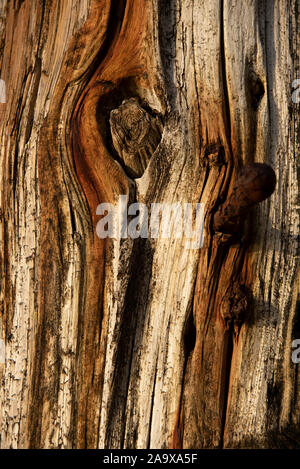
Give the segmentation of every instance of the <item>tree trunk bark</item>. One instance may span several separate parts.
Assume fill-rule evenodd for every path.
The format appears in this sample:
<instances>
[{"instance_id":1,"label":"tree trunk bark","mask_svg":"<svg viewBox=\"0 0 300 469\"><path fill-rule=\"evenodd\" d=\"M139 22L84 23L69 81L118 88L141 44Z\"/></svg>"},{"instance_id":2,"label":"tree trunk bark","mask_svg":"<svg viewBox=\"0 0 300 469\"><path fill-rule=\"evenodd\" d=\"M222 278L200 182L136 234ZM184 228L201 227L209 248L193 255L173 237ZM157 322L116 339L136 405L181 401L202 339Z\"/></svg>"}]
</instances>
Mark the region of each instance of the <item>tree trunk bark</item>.
<instances>
[{"instance_id":1,"label":"tree trunk bark","mask_svg":"<svg viewBox=\"0 0 300 469\"><path fill-rule=\"evenodd\" d=\"M0 76L6 86L5 104L0 99L1 257L0 375L1 448L300 448L300 366L292 359L293 341L300 338L299 315L299 103L293 97L293 81L299 77L300 27L298 0L231 1L223 0L76 0L0 1ZM204 212L203 244L199 250L171 230L171 237L99 237L99 203L118 204L120 194L127 197L129 203L143 203L152 216L153 203L202 205ZM274 181L271 166L277 177L275 192L261 204L253 204L271 194Z\"/></svg>"}]
</instances>

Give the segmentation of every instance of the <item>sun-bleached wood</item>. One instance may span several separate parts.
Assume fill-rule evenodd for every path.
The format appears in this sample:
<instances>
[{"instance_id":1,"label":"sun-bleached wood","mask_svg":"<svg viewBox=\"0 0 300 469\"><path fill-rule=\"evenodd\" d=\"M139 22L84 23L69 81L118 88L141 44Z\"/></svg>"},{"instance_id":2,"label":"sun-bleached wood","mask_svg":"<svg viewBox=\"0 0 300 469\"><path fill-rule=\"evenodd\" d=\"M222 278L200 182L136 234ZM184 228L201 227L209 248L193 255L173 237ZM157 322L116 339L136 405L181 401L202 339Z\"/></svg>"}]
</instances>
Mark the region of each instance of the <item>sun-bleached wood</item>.
<instances>
[{"instance_id":1,"label":"sun-bleached wood","mask_svg":"<svg viewBox=\"0 0 300 469\"><path fill-rule=\"evenodd\" d=\"M1 448L240 448L300 447L300 375L292 359L292 341L300 337L297 300L299 293L299 216L298 212L299 104L292 102L292 81L299 77L299 0L250 1L202 0L82 0L33 2L1 0L0 7L0 78L6 82L7 103L0 103L0 174L1 270L0 363ZM154 203L204 203L204 243L201 249L187 249L186 239L98 239L96 232L98 203L117 203L119 195L127 195L129 202ZM278 179L274 194L245 214L237 234L214 230L214 217L229 199L242 166L263 162L272 167ZM236 311L243 312L234 321Z\"/></svg>"}]
</instances>

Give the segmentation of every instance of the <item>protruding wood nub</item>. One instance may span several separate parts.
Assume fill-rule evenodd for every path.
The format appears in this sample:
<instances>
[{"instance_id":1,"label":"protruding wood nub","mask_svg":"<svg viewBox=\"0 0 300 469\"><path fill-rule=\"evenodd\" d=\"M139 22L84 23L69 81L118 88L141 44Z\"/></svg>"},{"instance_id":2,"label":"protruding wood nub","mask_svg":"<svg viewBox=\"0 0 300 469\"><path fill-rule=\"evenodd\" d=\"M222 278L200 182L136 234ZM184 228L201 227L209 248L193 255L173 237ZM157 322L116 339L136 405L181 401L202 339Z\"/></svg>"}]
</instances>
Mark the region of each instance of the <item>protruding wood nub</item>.
<instances>
[{"instance_id":1,"label":"protruding wood nub","mask_svg":"<svg viewBox=\"0 0 300 469\"><path fill-rule=\"evenodd\" d=\"M224 204L222 204L214 215L213 226L214 231L225 233L235 233L239 231L241 224L241 217L246 215L252 206L264 200L274 192L276 184L276 176L273 170L269 165L262 163L253 163L243 167L239 173L231 193L229 197Z\"/></svg>"}]
</instances>

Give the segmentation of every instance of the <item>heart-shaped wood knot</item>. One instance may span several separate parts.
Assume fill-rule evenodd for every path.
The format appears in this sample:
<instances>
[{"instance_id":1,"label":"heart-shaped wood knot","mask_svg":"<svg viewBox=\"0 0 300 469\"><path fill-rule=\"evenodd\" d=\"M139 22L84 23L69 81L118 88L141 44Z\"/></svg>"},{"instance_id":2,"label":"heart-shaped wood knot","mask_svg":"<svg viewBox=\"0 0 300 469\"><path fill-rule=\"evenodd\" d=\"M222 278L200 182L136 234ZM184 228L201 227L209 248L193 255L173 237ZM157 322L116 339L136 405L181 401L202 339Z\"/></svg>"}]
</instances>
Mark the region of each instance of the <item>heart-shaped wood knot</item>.
<instances>
[{"instance_id":1,"label":"heart-shaped wood knot","mask_svg":"<svg viewBox=\"0 0 300 469\"><path fill-rule=\"evenodd\" d=\"M213 223L213 228L215 232L230 233L236 233L240 230L242 218L246 215L251 207L269 197L274 192L276 184L276 176L274 170L268 165L264 163L254 163L245 166L239 171L231 193L226 202L219 207L214 216Z\"/></svg>"},{"instance_id":2,"label":"heart-shaped wood knot","mask_svg":"<svg viewBox=\"0 0 300 469\"><path fill-rule=\"evenodd\" d=\"M163 128L161 120L159 116L153 116L142 107L137 98L131 98L123 101L118 108L111 111L110 116L110 125L113 145L119 156L124 163L125 169L128 175L133 178L137 178L142 176L148 164L150 159L160 142Z\"/></svg>"}]
</instances>

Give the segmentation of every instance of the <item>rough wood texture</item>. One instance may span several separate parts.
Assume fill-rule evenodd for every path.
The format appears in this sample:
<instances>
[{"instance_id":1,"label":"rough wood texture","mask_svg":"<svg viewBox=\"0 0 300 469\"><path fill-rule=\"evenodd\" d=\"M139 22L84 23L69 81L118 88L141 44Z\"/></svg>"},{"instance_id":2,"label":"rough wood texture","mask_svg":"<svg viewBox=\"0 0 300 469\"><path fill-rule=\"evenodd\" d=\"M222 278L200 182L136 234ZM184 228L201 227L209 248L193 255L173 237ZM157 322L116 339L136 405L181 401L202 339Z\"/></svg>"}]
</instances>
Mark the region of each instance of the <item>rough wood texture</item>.
<instances>
[{"instance_id":1,"label":"rough wood texture","mask_svg":"<svg viewBox=\"0 0 300 469\"><path fill-rule=\"evenodd\" d=\"M129 176L134 178L141 177L146 169L151 157L158 145L161 139L162 129L162 124L159 117L152 117L143 109L135 98L122 101L124 102L116 110L112 110L110 114L110 126L113 145L118 154L125 166L126 171Z\"/></svg>"},{"instance_id":2,"label":"rough wood texture","mask_svg":"<svg viewBox=\"0 0 300 469\"><path fill-rule=\"evenodd\" d=\"M239 448L300 447L300 376L297 365L291 361L293 339L300 338L298 298L299 290L299 105L291 102L293 80L300 77L299 1L151 0L1 1L0 6L0 78L6 82L7 103L0 103L0 175L1 269L0 364L1 448ZM204 243L201 249L188 249L185 238L99 239L96 233L98 203L117 203L119 195L127 195L129 202L142 202L150 209L152 203L200 203L205 205ZM265 163L275 170L277 181L275 192L263 202L246 211L239 206L239 179L253 163ZM244 190L241 195L248 208L258 198ZM237 213L244 223L232 226ZM233 201L238 210L228 211Z\"/></svg>"}]
</instances>

